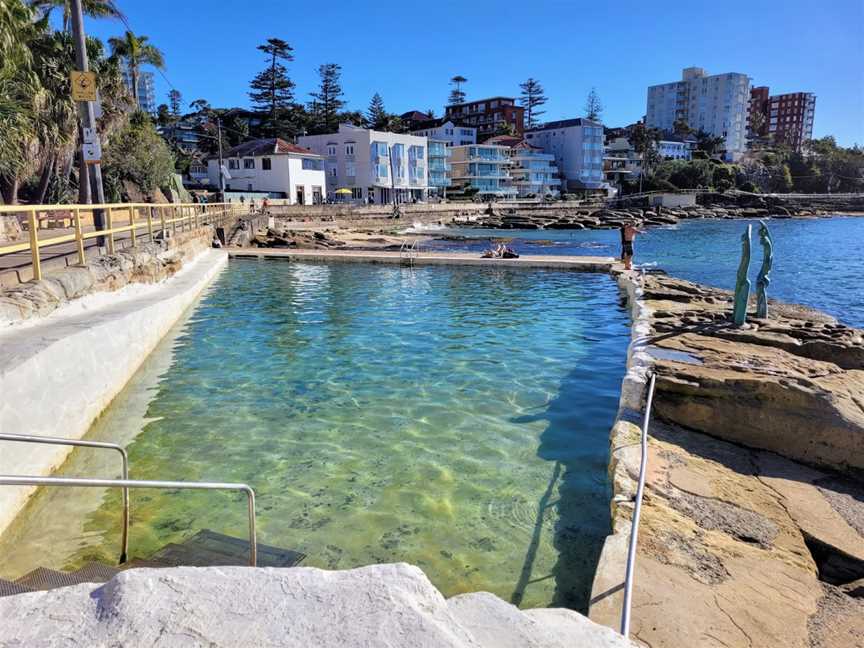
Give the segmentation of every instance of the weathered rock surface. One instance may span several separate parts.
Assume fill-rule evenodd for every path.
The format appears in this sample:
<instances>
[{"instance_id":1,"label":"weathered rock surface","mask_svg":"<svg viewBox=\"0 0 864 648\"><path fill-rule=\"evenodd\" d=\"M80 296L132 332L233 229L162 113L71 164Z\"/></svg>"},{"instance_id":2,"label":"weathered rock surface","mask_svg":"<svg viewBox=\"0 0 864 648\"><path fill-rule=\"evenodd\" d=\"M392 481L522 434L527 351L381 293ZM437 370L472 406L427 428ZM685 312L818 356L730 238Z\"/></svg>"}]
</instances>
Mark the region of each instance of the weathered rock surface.
<instances>
[{"instance_id":1,"label":"weathered rock surface","mask_svg":"<svg viewBox=\"0 0 864 648\"><path fill-rule=\"evenodd\" d=\"M753 319L746 330L733 327L729 319L733 296L728 292L662 276L647 276L643 295L652 314L653 336L651 342L657 356L655 365L658 376L655 410L660 417L680 425L752 447L766 449L809 464L844 470L864 471L864 332L841 325L826 315L802 307L772 304L767 322Z\"/></svg>"},{"instance_id":2,"label":"weathered rock surface","mask_svg":"<svg viewBox=\"0 0 864 648\"><path fill-rule=\"evenodd\" d=\"M105 255L89 259L87 266L71 266L49 274L39 281L30 281L15 287L0 291L0 327L22 320L49 314L62 304L92 293L114 291L131 283L155 283L173 275L182 267L184 260L193 257L202 250L208 248L212 239L212 227L202 227L193 231L180 233L160 243L149 243L122 250L112 255Z\"/></svg>"},{"instance_id":3,"label":"weathered rock surface","mask_svg":"<svg viewBox=\"0 0 864 648\"><path fill-rule=\"evenodd\" d=\"M304 568L281 569L236 567L141 569L122 572L103 586L86 585L0 598L0 646L209 646L355 647L445 647L534 648L549 647L622 648L635 645L607 628L594 623L573 611L556 609L522 611L488 593L465 594L446 600L418 568L402 563L339 571Z\"/></svg>"},{"instance_id":4,"label":"weathered rock surface","mask_svg":"<svg viewBox=\"0 0 864 648\"><path fill-rule=\"evenodd\" d=\"M258 247L286 247L302 249L324 249L345 246L344 242L319 231L304 231L278 230L269 228L256 234L251 242Z\"/></svg>"}]
</instances>

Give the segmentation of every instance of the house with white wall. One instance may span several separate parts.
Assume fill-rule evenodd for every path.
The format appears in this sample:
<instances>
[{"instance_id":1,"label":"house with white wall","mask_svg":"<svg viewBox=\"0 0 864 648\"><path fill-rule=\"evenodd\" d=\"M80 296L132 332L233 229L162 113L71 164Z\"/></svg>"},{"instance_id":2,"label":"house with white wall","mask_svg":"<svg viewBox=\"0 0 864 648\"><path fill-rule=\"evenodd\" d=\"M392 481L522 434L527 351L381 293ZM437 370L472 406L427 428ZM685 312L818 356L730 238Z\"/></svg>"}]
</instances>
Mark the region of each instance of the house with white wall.
<instances>
[{"instance_id":1,"label":"house with white wall","mask_svg":"<svg viewBox=\"0 0 864 648\"><path fill-rule=\"evenodd\" d=\"M426 137L432 140L444 142L449 147L476 144L477 140L477 128L465 125L457 125L452 120L445 118L439 118L417 123L415 128L411 130L411 134Z\"/></svg>"},{"instance_id":2,"label":"house with white wall","mask_svg":"<svg viewBox=\"0 0 864 648\"><path fill-rule=\"evenodd\" d=\"M305 148L278 138L250 140L232 148L223 154L223 163L229 176L225 180L225 191L252 192L268 192L272 197L288 199L291 204L317 204L322 202L326 185L323 160L321 156ZM208 176L211 184L219 187L219 158L209 158L208 163Z\"/></svg>"},{"instance_id":3,"label":"house with white wall","mask_svg":"<svg viewBox=\"0 0 864 648\"><path fill-rule=\"evenodd\" d=\"M346 191L338 195L339 190L350 190L350 199L357 202L385 203L424 200L428 197L428 141L426 137L372 130L341 123L337 133L303 136L298 138L298 143L323 157L326 174L326 192L328 199L335 200L348 195Z\"/></svg>"}]
</instances>

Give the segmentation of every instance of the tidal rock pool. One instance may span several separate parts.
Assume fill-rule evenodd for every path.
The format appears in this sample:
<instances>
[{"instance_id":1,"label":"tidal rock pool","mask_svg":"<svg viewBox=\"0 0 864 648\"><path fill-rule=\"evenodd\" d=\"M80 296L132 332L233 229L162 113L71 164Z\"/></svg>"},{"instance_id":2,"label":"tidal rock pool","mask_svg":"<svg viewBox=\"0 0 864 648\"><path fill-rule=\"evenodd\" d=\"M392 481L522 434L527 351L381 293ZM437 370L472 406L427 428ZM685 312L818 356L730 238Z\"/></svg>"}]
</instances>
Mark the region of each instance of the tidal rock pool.
<instances>
[{"instance_id":1,"label":"tidal rock pool","mask_svg":"<svg viewBox=\"0 0 864 648\"><path fill-rule=\"evenodd\" d=\"M234 259L184 323L170 335L92 429L89 438L128 441L132 478L247 482L257 491L259 541L307 553L306 565L336 569L401 560L420 566L446 596L485 589L525 607L561 605L584 610L600 547L609 530L608 441L625 366L630 323L616 285L608 276L556 271L448 267L406 268L358 264L314 264ZM38 566L71 567L93 559L115 561L119 544L120 494L113 491L41 490L0 542L0 576L16 576ZM178 491L133 491L130 554L144 557L168 542L178 542L204 528L245 537L245 500L237 493ZM82 476L117 476L116 456L96 458L89 450L74 453L60 472Z\"/></svg>"}]
</instances>

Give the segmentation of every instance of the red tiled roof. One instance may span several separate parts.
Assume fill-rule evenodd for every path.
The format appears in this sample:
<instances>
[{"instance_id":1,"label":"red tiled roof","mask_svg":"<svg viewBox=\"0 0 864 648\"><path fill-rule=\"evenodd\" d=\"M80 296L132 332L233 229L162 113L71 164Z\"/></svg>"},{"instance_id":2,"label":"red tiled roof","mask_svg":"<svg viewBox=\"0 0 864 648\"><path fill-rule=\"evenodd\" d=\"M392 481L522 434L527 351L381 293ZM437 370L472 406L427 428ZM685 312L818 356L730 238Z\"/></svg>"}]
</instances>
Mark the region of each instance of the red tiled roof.
<instances>
[{"instance_id":1,"label":"red tiled roof","mask_svg":"<svg viewBox=\"0 0 864 648\"><path fill-rule=\"evenodd\" d=\"M266 138L244 142L232 148L225 152L223 157L251 157L269 155L287 154L318 155L310 150L279 138Z\"/></svg>"}]
</instances>

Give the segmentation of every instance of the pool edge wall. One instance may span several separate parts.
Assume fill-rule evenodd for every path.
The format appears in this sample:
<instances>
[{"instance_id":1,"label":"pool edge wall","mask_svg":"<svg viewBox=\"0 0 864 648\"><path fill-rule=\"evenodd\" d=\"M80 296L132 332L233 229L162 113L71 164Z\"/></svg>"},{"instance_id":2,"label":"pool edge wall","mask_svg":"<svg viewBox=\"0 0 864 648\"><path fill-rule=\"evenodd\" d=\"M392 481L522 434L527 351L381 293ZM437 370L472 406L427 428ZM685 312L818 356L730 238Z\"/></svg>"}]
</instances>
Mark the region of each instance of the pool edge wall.
<instances>
[{"instance_id":1,"label":"pool edge wall","mask_svg":"<svg viewBox=\"0 0 864 648\"><path fill-rule=\"evenodd\" d=\"M8 332L0 341L0 347L12 352L0 361L0 430L8 433L81 439L93 423L128 382L161 340L228 263L228 255L223 251L207 249L201 252L174 276L161 282L124 295L122 288L117 300L98 308L67 316L50 316L35 325ZM71 451L72 447L10 442L0 442L0 474L47 476L60 466ZM0 487L0 535L4 532L24 506L36 487ZM93 478L107 475L79 475Z\"/></svg>"},{"instance_id":2,"label":"pool edge wall","mask_svg":"<svg viewBox=\"0 0 864 648\"><path fill-rule=\"evenodd\" d=\"M644 302L641 281L636 272L613 269L611 273L626 297L631 319L631 340L628 347L626 372L622 381L618 411L610 433L610 450L608 472L612 487L611 512L612 532L604 541L595 572L587 615L591 620L616 630L620 627L627 556L631 532L631 522L638 475L630 475L626 466L639 466L642 409L646 394L648 374L654 362L647 349L650 343L650 310Z\"/></svg>"}]
</instances>

